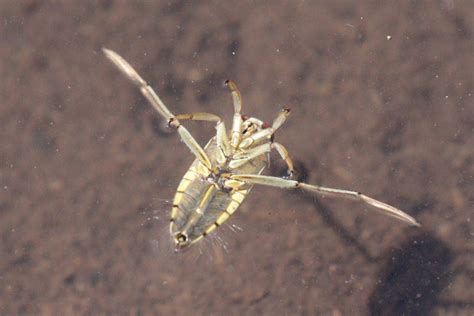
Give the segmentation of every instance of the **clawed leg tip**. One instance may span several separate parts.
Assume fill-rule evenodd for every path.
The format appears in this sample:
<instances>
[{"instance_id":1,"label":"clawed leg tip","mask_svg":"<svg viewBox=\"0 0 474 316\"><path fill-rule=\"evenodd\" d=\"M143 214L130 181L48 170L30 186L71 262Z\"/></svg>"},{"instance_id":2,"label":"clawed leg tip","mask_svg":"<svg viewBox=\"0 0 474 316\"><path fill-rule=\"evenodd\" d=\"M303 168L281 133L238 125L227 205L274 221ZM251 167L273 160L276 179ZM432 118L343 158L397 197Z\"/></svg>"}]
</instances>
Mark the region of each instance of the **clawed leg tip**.
<instances>
[{"instance_id":1,"label":"clawed leg tip","mask_svg":"<svg viewBox=\"0 0 474 316\"><path fill-rule=\"evenodd\" d=\"M224 83L226 87L232 91L236 91L237 89L237 87L235 83L231 80L227 79Z\"/></svg>"}]
</instances>

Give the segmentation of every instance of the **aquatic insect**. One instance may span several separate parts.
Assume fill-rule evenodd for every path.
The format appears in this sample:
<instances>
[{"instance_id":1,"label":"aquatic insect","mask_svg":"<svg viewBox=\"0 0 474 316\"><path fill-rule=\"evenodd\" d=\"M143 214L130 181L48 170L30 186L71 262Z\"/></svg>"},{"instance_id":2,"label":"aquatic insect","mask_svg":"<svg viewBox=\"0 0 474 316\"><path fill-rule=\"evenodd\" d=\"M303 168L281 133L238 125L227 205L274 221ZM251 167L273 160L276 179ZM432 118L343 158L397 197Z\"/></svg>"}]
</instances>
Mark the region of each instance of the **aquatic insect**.
<instances>
[{"instance_id":1,"label":"aquatic insect","mask_svg":"<svg viewBox=\"0 0 474 316\"><path fill-rule=\"evenodd\" d=\"M227 80L226 84L232 95L234 107L233 125L228 138L226 128L221 118L213 114L201 112L176 115L172 114L155 92L123 58L111 50L103 48L106 57L127 77L135 84L150 103L167 122L169 127L176 129L179 136L196 158L182 179L175 194L170 219L170 233L177 250L184 249L197 242L223 224L238 208L254 185L262 185L290 189L299 189L325 196L352 199L366 204L383 213L416 226L420 226L413 217L394 207L367 196L359 192L317 186L289 179L294 171L293 164L284 145L274 141L274 133L285 121L290 113L290 109L283 109L276 117L271 125L256 118L241 115L242 102L240 93L234 82ZM185 120L216 122L216 134L203 149L180 122ZM286 163L289 177L283 178L261 175L269 161L269 153L275 149Z\"/></svg>"}]
</instances>

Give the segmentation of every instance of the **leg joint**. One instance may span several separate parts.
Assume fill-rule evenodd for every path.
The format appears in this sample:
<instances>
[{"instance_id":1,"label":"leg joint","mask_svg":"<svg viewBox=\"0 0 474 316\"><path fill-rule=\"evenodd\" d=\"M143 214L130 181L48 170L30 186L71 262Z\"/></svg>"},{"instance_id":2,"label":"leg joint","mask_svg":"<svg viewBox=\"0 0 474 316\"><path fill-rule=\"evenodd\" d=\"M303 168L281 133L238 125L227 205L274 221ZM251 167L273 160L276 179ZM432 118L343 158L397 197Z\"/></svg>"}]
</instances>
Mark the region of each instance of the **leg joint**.
<instances>
[{"instance_id":1,"label":"leg joint","mask_svg":"<svg viewBox=\"0 0 474 316\"><path fill-rule=\"evenodd\" d=\"M179 120L174 117L170 118L167 124L169 128L173 128L178 129L181 124L180 124Z\"/></svg>"}]
</instances>

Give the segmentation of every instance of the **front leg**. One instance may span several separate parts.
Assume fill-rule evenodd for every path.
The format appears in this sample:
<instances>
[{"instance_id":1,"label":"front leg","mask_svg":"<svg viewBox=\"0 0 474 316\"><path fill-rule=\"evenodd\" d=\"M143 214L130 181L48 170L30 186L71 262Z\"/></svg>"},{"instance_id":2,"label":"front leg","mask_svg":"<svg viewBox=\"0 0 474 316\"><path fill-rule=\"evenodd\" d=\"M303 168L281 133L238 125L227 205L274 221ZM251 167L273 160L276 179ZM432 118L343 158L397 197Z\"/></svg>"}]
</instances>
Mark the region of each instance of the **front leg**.
<instances>
[{"instance_id":1,"label":"front leg","mask_svg":"<svg viewBox=\"0 0 474 316\"><path fill-rule=\"evenodd\" d=\"M241 94L234 82L230 80L226 80L225 84L228 88L231 91L234 105L234 113L232 129L231 141L230 143L234 151L237 148L241 140L241 136L242 122L243 122L241 114L242 102Z\"/></svg>"}]
</instances>

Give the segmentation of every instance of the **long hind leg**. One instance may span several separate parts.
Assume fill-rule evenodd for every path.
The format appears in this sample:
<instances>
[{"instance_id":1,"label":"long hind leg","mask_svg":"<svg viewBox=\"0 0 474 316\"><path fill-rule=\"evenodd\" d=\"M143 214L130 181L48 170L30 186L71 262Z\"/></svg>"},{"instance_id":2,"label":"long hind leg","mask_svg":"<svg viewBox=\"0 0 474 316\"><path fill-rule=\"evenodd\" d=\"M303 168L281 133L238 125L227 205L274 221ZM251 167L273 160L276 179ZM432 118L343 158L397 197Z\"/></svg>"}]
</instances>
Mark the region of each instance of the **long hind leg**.
<instances>
[{"instance_id":1,"label":"long hind leg","mask_svg":"<svg viewBox=\"0 0 474 316\"><path fill-rule=\"evenodd\" d=\"M185 127L181 125L179 121L176 117L165 105L159 97L141 76L135 71L131 65L115 52L109 49L103 48L103 51L107 58L131 81L140 88L140 90L154 108L168 121L169 125L177 129L182 141L186 144L193 154L198 158L200 162L210 170L212 167L211 163L207 155L194 138Z\"/></svg>"},{"instance_id":2,"label":"long hind leg","mask_svg":"<svg viewBox=\"0 0 474 316\"><path fill-rule=\"evenodd\" d=\"M402 211L392 206L367 196L359 192L322 187L291 180L268 176L248 174L239 174L237 175L231 175L228 179L235 181L239 181L243 183L263 185L289 189L300 189L324 196L349 199L361 202L374 208L378 211L384 214L398 219L415 226L421 226L414 218Z\"/></svg>"}]
</instances>

